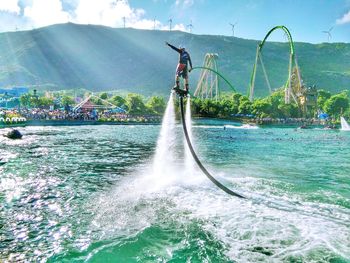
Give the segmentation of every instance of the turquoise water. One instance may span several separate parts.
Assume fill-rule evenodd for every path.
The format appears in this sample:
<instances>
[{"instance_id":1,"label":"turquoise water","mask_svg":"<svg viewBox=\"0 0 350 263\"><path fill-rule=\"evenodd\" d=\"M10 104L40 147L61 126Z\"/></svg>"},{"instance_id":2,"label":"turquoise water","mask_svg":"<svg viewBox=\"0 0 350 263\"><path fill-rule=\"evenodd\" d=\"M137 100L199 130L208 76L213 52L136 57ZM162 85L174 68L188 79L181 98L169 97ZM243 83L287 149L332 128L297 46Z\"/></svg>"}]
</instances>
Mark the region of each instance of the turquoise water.
<instances>
[{"instance_id":1,"label":"turquoise water","mask_svg":"<svg viewBox=\"0 0 350 263\"><path fill-rule=\"evenodd\" d=\"M169 164L173 172L165 174L153 174L152 161L160 128L156 125L140 126L23 127L24 140L11 141L1 136L0 153L7 163L0 166L0 261L63 262L310 262L350 262L350 132L323 130L298 130L291 128L279 128L241 129L235 123L202 120L193 123L193 140L199 156L210 171L229 187L247 196L249 200L242 200L229 196L214 186L197 170L192 174L185 173L182 130L179 124L176 133L178 143L175 150L176 162ZM224 130L223 124L234 125ZM0 135L7 131L0 129Z\"/></svg>"}]
</instances>

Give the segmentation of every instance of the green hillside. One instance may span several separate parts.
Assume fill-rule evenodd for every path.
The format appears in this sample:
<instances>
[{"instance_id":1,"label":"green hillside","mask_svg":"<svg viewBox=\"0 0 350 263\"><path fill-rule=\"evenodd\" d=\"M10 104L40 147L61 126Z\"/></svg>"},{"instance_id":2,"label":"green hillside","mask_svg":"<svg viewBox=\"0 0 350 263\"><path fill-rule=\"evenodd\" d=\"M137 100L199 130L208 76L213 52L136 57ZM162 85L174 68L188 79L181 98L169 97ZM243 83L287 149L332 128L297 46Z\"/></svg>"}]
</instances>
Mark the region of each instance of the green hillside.
<instances>
[{"instance_id":1,"label":"green hillside","mask_svg":"<svg viewBox=\"0 0 350 263\"><path fill-rule=\"evenodd\" d=\"M62 89L83 88L96 91L107 90L116 90L141 93L145 95L166 94L174 82L173 78L178 54L163 44L166 40L175 45L184 44L189 51L194 65L198 66L202 65L205 53L218 53L219 57L218 63L220 72L235 86L238 91L246 93L254 60L258 41L248 40L224 36L197 35L176 31L170 32L162 31L127 29L118 29L100 26L86 25L80 25L69 23L51 26L35 30L0 34L0 87L25 85L42 89ZM333 44L318 44L296 43L295 47L304 82L310 85L315 83L318 87L334 92L350 88L350 44L337 43ZM273 88L278 88L285 82L288 65L288 45L284 43L274 43L270 42L264 48L264 60ZM258 69L256 94L261 96L267 93L262 74ZM200 72L195 70L191 75L191 82L193 89ZM223 85L222 90L229 89Z\"/></svg>"}]
</instances>

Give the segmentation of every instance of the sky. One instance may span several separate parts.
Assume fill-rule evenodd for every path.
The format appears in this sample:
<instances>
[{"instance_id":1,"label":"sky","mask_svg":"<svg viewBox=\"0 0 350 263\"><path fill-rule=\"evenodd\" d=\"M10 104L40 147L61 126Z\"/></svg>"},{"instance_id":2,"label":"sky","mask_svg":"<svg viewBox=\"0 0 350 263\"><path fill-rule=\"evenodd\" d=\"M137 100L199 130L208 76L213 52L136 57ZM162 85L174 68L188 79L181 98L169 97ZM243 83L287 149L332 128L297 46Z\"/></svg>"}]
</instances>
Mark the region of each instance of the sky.
<instances>
[{"instance_id":1,"label":"sky","mask_svg":"<svg viewBox=\"0 0 350 263\"><path fill-rule=\"evenodd\" d=\"M271 28L277 25L284 25L289 29L294 41L315 43L330 42L343 42L350 43L350 0L0 0L0 32L28 30L54 24L70 22L82 24L94 24L115 27L123 27L125 22L126 27L146 29L169 30L171 21L171 29L185 31L196 34L222 35L233 36L248 39L261 40ZM275 41L286 41L283 32L276 32L268 39Z\"/></svg>"}]
</instances>

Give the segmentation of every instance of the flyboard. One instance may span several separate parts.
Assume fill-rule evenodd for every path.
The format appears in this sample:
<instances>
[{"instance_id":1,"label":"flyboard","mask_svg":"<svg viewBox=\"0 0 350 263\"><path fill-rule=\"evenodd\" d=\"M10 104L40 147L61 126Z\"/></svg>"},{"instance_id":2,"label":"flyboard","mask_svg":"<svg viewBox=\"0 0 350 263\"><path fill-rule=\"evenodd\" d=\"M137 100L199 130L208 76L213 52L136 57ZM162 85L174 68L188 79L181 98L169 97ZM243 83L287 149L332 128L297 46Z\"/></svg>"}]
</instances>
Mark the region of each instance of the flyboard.
<instances>
[{"instance_id":1,"label":"flyboard","mask_svg":"<svg viewBox=\"0 0 350 263\"><path fill-rule=\"evenodd\" d=\"M246 197L238 193L231 190L225 186L211 175L208 170L207 170L199 159L194 149L190 140L185 119L184 107L184 103L183 101L184 97L187 97L188 93L188 92L179 88L173 88L173 89L179 97L180 101L181 116L183 129L187 144L194 159L197 164L202 171L208 178L209 180L226 193L236 197L246 199Z\"/></svg>"}]
</instances>

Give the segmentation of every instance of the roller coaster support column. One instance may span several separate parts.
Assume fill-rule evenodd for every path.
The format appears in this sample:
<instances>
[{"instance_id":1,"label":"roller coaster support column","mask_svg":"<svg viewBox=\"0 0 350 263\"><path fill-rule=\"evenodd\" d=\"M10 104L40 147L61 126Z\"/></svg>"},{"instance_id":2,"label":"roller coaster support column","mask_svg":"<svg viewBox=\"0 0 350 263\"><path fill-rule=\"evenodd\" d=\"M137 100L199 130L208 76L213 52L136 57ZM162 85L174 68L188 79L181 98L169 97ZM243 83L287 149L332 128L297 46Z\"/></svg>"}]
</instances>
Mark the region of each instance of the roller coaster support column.
<instances>
[{"instance_id":1,"label":"roller coaster support column","mask_svg":"<svg viewBox=\"0 0 350 263\"><path fill-rule=\"evenodd\" d=\"M295 54L294 57L294 61L297 72L298 82L300 87L302 87L302 85L303 85L301 76L299 67L297 62L297 58Z\"/></svg>"},{"instance_id":2,"label":"roller coaster support column","mask_svg":"<svg viewBox=\"0 0 350 263\"><path fill-rule=\"evenodd\" d=\"M214 75L215 72L217 72L217 62L218 54L208 53L205 56L205 58L202 69L200 77L194 95L203 98L211 98L209 99L215 98L217 101L220 95L219 92L219 82L217 74Z\"/></svg>"},{"instance_id":3,"label":"roller coaster support column","mask_svg":"<svg viewBox=\"0 0 350 263\"><path fill-rule=\"evenodd\" d=\"M269 92L272 93L272 90L271 86L266 70L263 62L262 57L259 51L259 55L260 63L261 64L264 76L269 89Z\"/></svg>"},{"instance_id":4,"label":"roller coaster support column","mask_svg":"<svg viewBox=\"0 0 350 263\"><path fill-rule=\"evenodd\" d=\"M294 55L290 54L289 62L288 73L288 78L285 89L285 103L288 104L290 103L291 91L291 83L292 67L292 62L293 56Z\"/></svg>"},{"instance_id":5,"label":"roller coaster support column","mask_svg":"<svg viewBox=\"0 0 350 263\"><path fill-rule=\"evenodd\" d=\"M254 97L255 80L256 74L256 70L258 59L259 54L260 50L260 46L258 44L257 48L255 61L252 74L250 83L249 96L250 101L252 102Z\"/></svg>"}]
</instances>

